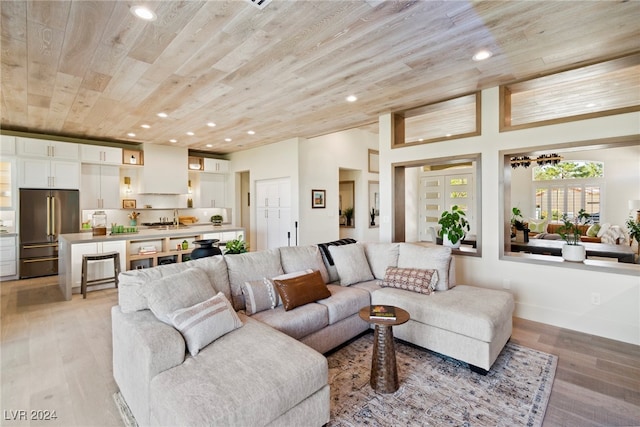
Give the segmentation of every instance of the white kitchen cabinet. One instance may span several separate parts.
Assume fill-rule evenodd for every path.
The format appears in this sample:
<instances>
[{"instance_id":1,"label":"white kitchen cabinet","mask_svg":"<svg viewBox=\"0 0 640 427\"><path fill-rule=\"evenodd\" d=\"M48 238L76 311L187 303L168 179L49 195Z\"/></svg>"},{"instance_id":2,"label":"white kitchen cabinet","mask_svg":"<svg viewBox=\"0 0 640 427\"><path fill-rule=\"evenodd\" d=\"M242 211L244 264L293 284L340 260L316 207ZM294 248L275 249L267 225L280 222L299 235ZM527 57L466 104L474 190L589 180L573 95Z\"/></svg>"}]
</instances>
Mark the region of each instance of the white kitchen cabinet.
<instances>
[{"instance_id":1,"label":"white kitchen cabinet","mask_svg":"<svg viewBox=\"0 0 640 427\"><path fill-rule=\"evenodd\" d=\"M118 251L120 258L120 270L125 272L126 254L126 240L117 240L119 241L98 242L75 244L71 246L71 268L72 286L76 294L80 292L82 273L82 256L88 254L100 254L113 251ZM113 276L113 260L106 260L104 261L93 261L88 263L88 280L110 277ZM114 284L105 284L104 288L114 287ZM97 289L93 286L92 289Z\"/></svg>"},{"instance_id":2,"label":"white kitchen cabinet","mask_svg":"<svg viewBox=\"0 0 640 427\"><path fill-rule=\"evenodd\" d=\"M111 165L122 165L122 149L120 148L91 145L83 144L80 146L81 162L84 163L100 164Z\"/></svg>"},{"instance_id":3,"label":"white kitchen cabinet","mask_svg":"<svg viewBox=\"0 0 640 427\"><path fill-rule=\"evenodd\" d=\"M120 209L119 173L119 166L87 164L83 164L81 168L82 172L82 176L80 188L80 206L81 210L92 209Z\"/></svg>"},{"instance_id":4,"label":"white kitchen cabinet","mask_svg":"<svg viewBox=\"0 0 640 427\"><path fill-rule=\"evenodd\" d=\"M229 165L230 161L220 159L204 158L204 172L215 173L225 174L229 172Z\"/></svg>"},{"instance_id":5,"label":"white kitchen cabinet","mask_svg":"<svg viewBox=\"0 0 640 427\"><path fill-rule=\"evenodd\" d=\"M0 277L11 277L17 275L17 265L16 236L2 236L0 239Z\"/></svg>"},{"instance_id":6,"label":"white kitchen cabinet","mask_svg":"<svg viewBox=\"0 0 640 427\"><path fill-rule=\"evenodd\" d=\"M79 144L56 141L45 140L30 138L16 137L17 153L19 156L23 156L47 158L59 160L79 160Z\"/></svg>"},{"instance_id":7,"label":"white kitchen cabinet","mask_svg":"<svg viewBox=\"0 0 640 427\"><path fill-rule=\"evenodd\" d=\"M16 144L15 137L6 135L0 135L1 139L0 140L0 154L4 156L11 156L16 154Z\"/></svg>"},{"instance_id":8,"label":"white kitchen cabinet","mask_svg":"<svg viewBox=\"0 0 640 427\"><path fill-rule=\"evenodd\" d=\"M20 188L47 188L70 189L79 189L81 172L80 167L80 163L67 161L56 161L39 158L19 158L18 163L18 184Z\"/></svg>"},{"instance_id":9,"label":"white kitchen cabinet","mask_svg":"<svg viewBox=\"0 0 640 427\"><path fill-rule=\"evenodd\" d=\"M219 208L226 207L226 176L222 175L201 173L199 184L200 186L199 193L200 198L198 206L202 208Z\"/></svg>"}]
</instances>

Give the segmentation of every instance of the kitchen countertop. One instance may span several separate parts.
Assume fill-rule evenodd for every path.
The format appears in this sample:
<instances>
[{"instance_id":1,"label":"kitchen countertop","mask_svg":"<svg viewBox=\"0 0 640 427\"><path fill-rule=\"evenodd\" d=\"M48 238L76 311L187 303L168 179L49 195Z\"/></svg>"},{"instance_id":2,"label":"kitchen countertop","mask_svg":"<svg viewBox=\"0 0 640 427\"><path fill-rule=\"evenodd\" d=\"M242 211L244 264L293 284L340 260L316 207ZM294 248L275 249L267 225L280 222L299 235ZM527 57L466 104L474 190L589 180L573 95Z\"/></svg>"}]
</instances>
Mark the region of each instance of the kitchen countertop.
<instances>
[{"instance_id":1,"label":"kitchen countertop","mask_svg":"<svg viewBox=\"0 0 640 427\"><path fill-rule=\"evenodd\" d=\"M110 234L99 236L94 236L92 232L88 231L84 232L59 235L59 240L72 244L77 243L86 243L125 240L134 240L161 239L167 237L183 237L201 234L216 233L228 231L240 231L244 230L243 228L229 225L215 226L208 224L198 225L180 226L176 229L173 225L166 228L139 228L137 233L126 233Z\"/></svg>"}]
</instances>

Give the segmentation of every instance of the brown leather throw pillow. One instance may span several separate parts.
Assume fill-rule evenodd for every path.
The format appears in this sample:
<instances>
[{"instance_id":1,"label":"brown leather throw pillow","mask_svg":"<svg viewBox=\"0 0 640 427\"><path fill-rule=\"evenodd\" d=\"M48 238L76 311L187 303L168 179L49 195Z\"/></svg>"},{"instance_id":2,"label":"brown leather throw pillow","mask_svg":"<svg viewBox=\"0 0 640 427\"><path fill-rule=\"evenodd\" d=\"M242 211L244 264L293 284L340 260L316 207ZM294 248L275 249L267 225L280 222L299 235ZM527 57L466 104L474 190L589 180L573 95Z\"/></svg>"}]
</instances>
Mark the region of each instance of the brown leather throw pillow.
<instances>
[{"instance_id":1,"label":"brown leather throw pillow","mask_svg":"<svg viewBox=\"0 0 640 427\"><path fill-rule=\"evenodd\" d=\"M331 293L324 282L319 271L316 270L312 273L288 279L274 280L274 283L282 300L286 312L296 307L322 299L330 297Z\"/></svg>"}]
</instances>

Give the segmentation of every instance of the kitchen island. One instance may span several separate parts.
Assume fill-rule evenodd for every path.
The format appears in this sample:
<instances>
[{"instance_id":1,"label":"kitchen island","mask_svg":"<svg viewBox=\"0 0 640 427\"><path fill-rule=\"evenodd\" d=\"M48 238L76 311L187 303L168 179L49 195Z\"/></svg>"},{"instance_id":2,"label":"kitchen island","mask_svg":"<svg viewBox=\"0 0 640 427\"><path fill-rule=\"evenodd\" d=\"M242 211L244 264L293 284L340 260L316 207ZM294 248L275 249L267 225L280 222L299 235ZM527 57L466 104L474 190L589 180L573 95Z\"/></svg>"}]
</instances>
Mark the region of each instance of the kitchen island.
<instances>
[{"instance_id":1,"label":"kitchen island","mask_svg":"<svg viewBox=\"0 0 640 427\"><path fill-rule=\"evenodd\" d=\"M221 247L226 241L244 238L244 228L226 225L217 226L209 225L171 226L147 228L141 228L135 233L121 233L102 235L93 235L92 231L60 235L58 244L59 248L58 271L59 286L65 299L70 301L73 293L80 293L82 256L86 254L96 254L114 251L120 252L121 271L139 268L148 268L161 264L187 261L191 253L197 246L193 241L204 239L219 239ZM113 276L113 263L109 261L91 263L88 267L88 279ZM104 288L113 287L113 284L105 284ZM186 249L182 248L186 241Z\"/></svg>"}]
</instances>

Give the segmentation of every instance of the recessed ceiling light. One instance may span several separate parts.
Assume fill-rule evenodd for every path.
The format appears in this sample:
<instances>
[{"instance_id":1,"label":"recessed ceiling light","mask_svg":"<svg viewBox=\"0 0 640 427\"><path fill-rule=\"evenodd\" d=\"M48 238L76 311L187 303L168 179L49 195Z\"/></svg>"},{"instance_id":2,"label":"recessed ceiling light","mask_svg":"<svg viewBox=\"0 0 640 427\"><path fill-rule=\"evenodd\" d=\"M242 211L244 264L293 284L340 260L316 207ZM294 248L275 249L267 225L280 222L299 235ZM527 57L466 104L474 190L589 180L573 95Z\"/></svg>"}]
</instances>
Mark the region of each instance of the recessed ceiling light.
<instances>
[{"instance_id":1,"label":"recessed ceiling light","mask_svg":"<svg viewBox=\"0 0 640 427\"><path fill-rule=\"evenodd\" d=\"M169 142L173 143L177 143L177 140L175 139L170 139Z\"/></svg>"},{"instance_id":2,"label":"recessed ceiling light","mask_svg":"<svg viewBox=\"0 0 640 427\"><path fill-rule=\"evenodd\" d=\"M137 134L131 132L127 134L129 137L135 137L136 135Z\"/></svg>"},{"instance_id":3,"label":"recessed ceiling light","mask_svg":"<svg viewBox=\"0 0 640 427\"><path fill-rule=\"evenodd\" d=\"M587 104L586 103L585 107L590 108L592 108L596 106L597 104L592 102Z\"/></svg>"},{"instance_id":4,"label":"recessed ceiling light","mask_svg":"<svg viewBox=\"0 0 640 427\"><path fill-rule=\"evenodd\" d=\"M215 127L216 125L216 124L212 122L208 122L207 125L207 126L211 127Z\"/></svg>"},{"instance_id":5,"label":"recessed ceiling light","mask_svg":"<svg viewBox=\"0 0 640 427\"><path fill-rule=\"evenodd\" d=\"M149 129L151 126L147 124L142 124L141 127L147 129Z\"/></svg>"},{"instance_id":6,"label":"recessed ceiling light","mask_svg":"<svg viewBox=\"0 0 640 427\"><path fill-rule=\"evenodd\" d=\"M480 61L485 60L489 58L493 55L491 51L484 49L486 50L481 50L475 53L472 58L475 61Z\"/></svg>"},{"instance_id":7,"label":"recessed ceiling light","mask_svg":"<svg viewBox=\"0 0 640 427\"><path fill-rule=\"evenodd\" d=\"M226 143L227 142L231 142L233 140L230 138L225 138Z\"/></svg>"},{"instance_id":8,"label":"recessed ceiling light","mask_svg":"<svg viewBox=\"0 0 640 427\"><path fill-rule=\"evenodd\" d=\"M190 136L194 136L195 135L194 132L189 131L185 133L187 134L186 135Z\"/></svg>"},{"instance_id":9,"label":"recessed ceiling light","mask_svg":"<svg viewBox=\"0 0 640 427\"><path fill-rule=\"evenodd\" d=\"M207 149L208 148L212 148L213 145L211 144L206 144Z\"/></svg>"},{"instance_id":10,"label":"recessed ceiling light","mask_svg":"<svg viewBox=\"0 0 640 427\"><path fill-rule=\"evenodd\" d=\"M247 134L251 135L255 135L255 131L251 130L250 130L246 132L248 133Z\"/></svg>"},{"instance_id":11,"label":"recessed ceiling light","mask_svg":"<svg viewBox=\"0 0 640 427\"><path fill-rule=\"evenodd\" d=\"M448 133L444 136L449 137L453 136L452 135L451 133Z\"/></svg>"},{"instance_id":12,"label":"recessed ceiling light","mask_svg":"<svg viewBox=\"0 0 640 427\"><path fill-rule=\"evenodd\" d=\"M149 21L154 21L157 19L157 15L147 7L139 5L131 6L130 10L133 15L141 19Z\"/></svg>"},{"instance_id":13,"label":"recessed ceiling light","mask_svg":"<svg viewBox=\"0 0 640 427\"><path fill-rule=\"evenodd\" d=\"M161 112L157 114L157 116L163 118L167 118L168 116L168 114L163 112Z\"/></svg>"},{"instance_id":14,"label":"recessed ceiling light","mask_svg":"<svg viewBox=\"0 0 640 427\"><path fill-rule=\"evenodd\" d=\"M346 97L346 101L350 102L354 102L357 101L358 98L354 95L350 95Z\"/></svg>"}]
</instances>

